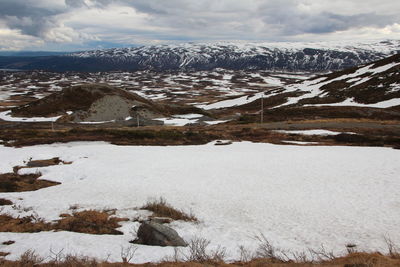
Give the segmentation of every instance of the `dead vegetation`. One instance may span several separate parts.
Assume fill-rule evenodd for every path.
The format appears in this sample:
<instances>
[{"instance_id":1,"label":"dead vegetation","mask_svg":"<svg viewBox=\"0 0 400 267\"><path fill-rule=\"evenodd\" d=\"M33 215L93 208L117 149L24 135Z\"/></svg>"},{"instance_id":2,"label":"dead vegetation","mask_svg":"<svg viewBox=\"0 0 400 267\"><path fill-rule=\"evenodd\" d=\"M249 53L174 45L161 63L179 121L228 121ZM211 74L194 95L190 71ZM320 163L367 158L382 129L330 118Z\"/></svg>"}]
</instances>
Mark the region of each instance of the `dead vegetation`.
<instances>
[{"instance_id":1,"label":"dead vegetation","mask_svg":"<svg viewBox=\"0 0 400 267\"><path fill-rule=\"evenodd\" d=\"M0 217L0 232L6 232L27 233L31 233L44 231L48 231L52 230L51 224L44 222L44 220L35 215L27 216L19 218L15 218L9 215L3 214Z\"/></svg>"},{"instance_id":2,"label":"dead vegetation","mask_svg":"<svg viewBox=\"0 0 400 267\"><path fill-rule=\"evenodd\" d=\"M176 247L172 256L168 257L159 263L133 264L135 258L135 254L138 249L136 246L130 246L125 248L121 248L121 263L109 263L107 260L101 261L88 257L69 254L64 254L63 250L57 251L50 251L50 255L46 259L40 256L33 250L28 250L19 257L18 261L8 261L1 258L9 254L4 252L0 254L0 262L1 266L10 267L40 266L47 267L57 266L64 267L75 267L93 266L91 267L135 266L139 267L146 266L169 267L169 266L190 267L212 266L253 267L269 266L272 267L379 267L396 267L400 266L400 256L394 247L393 243L387 240L389 249L388 254L376 252L369 253L353 251L343 256L336 256L323 248L317 251L310 250L307 258L305 253L292 254L288 256L291 253L275 247L262 235L259 240L259 248L254 252L250 252L240 246L242 260L235 262L225 263L225 248L221 247L214 249L209 249L210 241L202 238L196 238L191 241L186 254Z\"/></svg>"},{"instance_id":3,"label":"dead vegetation","mask_svg":"<svg viewBox=\"0 0 400 267\"><path fill-rule=\"evenodd\" d=\"M169 127L131 127L99 128L91 126L79 127L69 125L54 131L42 124L37 124L32 129L20 128L8 128L0 131L0 139L4 141L4 145L17 147L41 144L50 144L56 142L87 141L104 141L119 145L196 145L205 144L215 140L249 141L281 144L283 140L294 141L319 142L324 145L388 146L393 147L400 147L400 128L397 120L374 120L362 118L357 119L351 118L318 118L302 121L295 120L276 122L269 121L263 124L253 122L260 118L254 115L240 125L234 122L222 125L204 126ZM335 137L291 135L273 132L278 129L290 130L319 129L335 130L346 132L355 132L361 135L354 138L344 136Z\"/></svg>"},{"instance_id":4,"label":"dead vegetation","mask_svg":"<svg viewBox=\"0 0 400 267\"><path fill-rule=\"evenodd\" d=\"M15 166L13 169L14 173L15 173L19 172L17 171L24 168L35 168L52 166L62 164L72 164L72 162L69 162L63 161L58 157L53 157L55 158L40 160L35 160L29 159L28 161L24 162L26 164L23 166Z\"/></svg>"},{"instance_id":5,"label":"dead vegetation","mask_svg":"<svg viewBox=\"0 0 400 267\"><path fill-rule=\"evenodd\" d=\"M92 234L103 234L122 235L123 233L115 229L120 227L119 222L128 220L115 217L111 217L110 214L104 211L86 210L88 211L75 212L71 215L64 215L62 219L58 221L54 227L55 229L60 230L83 233Z\"/></svg>"},{"instance_id":6,"label":"dead vegetation","mask_svg":"<svg viewBox=\"0 0 400 267\"><path fill-rule=\"evenodd\" d=\"M164 198L160 198L157 200L149 201L142 207L140 208L143 209L148 210L153 212L153 217L166 217L170 218L174 220L180 220L192 222L197 222L198 220L194 215L190 213L188 214L182 210L178 210L173 207L169 204L168 204Z\"/></svg>"},{"instance_id":7,"label":"dead vegetation","mask_svg":"<svg viewBox=\"0 0 400 267\"><path fill-rule=\"evenodd\" d=\"M31 174L19 174L18 171L24 168L35 168L44 167L62 164L70 164L73 162L67 162L60 160L57 156L56 158L41 160L34 160L30 159L25 162L24 160L25 165L21 166L13 166L13 173L0 174L0 192L16 192L33 191L52 186L58 185L61 183L46 180L38 179L43 175L38 171ZM7 200L1 199L0 198L0 205L12 205L8 204Z\"/></svg>"},{"instance_id":8,"label":"dead vegetation","mask_svg":"<svg viewBox=\"0 0 400 267\"><path fill-rule=\"evenodd\" d=\"M15 218L9 215L5 214L0 215L0 232L35 233L33 232L50 231L54 230L57 231L67 231L91 234L97 234L99 235L104 234L121 235L123 233L115 229L120 227L119 222L128 220L111 216L113 215L104 211L86 210L87 211L75 212L71 215L67 214L61 214L62 218L54 223L45 222L44 220L36 215L32 215L28 216Z\"/></svg>"},{"instance_id":9,"label":"dead vegetation","mask_svg":"<svg viewBox=\"0 0 400 267\"><path fill-rule=\"evenodd\" d=\"M61 183L44 180L37 179L41 176L41 172L36 172L38 173L21 175L17 173L10 173L0 174L0 192L16 192L35 191L44 188L60 184Z\"/></svg>"}]
</instances>

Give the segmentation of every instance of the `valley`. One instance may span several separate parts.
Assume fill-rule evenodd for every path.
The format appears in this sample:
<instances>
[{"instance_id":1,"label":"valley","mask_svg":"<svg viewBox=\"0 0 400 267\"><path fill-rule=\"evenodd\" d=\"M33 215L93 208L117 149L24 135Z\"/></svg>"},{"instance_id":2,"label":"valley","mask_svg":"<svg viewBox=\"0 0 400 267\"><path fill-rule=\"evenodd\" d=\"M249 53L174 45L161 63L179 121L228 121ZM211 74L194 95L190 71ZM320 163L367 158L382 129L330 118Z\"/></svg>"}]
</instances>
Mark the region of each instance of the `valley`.
<instances>
[{"instance_id":1,"label":"valley","mask_svg":"<svg viewBox=\"0 0 400 267\"><path fill-rule=\"evenodd\" d=\"M295 261L299 263L333 261L348 254L349 246L356 251L385 253L389 239L399 244L397 208L400 190L398 180L400 156L400 59L399 54L338 71L295 71L248 69L179 70L159 71L154 70L94 72L32 70L0 71L0 193L1 215L0 251L8 262L18 260L31 249L47 263L71 255L83 255L100 261L142 264L176 261L200 261L193 257L193 245L203 244L206 253L210 253L209 262L246 263L262 258L288 264ZM139 227L155 221L172 229L189 245L177 248L139 243ZM266 246L274 249L274 256L262 254Z\"/></svg>"}]
</instances>

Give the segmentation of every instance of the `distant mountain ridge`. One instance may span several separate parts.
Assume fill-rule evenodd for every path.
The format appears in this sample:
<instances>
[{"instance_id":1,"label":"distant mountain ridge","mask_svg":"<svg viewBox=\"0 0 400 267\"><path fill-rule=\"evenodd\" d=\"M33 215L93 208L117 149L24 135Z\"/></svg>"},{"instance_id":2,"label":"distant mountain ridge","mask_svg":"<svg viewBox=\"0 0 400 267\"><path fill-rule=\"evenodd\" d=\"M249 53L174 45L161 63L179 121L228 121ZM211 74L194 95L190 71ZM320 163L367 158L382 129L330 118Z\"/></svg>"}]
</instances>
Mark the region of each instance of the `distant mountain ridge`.
<instances>
[{"instance_id":1,"label":"distant mountain ridge","mask_svg":"<svg viewBox=\"0 0 400 267\"><path fill-rule=\"evenodd\" d=\"M39 57L35 58L29 57L20 58L10 57L0 58L0 68L39 69L53 71L85 71L89 72L100 71L129 71L144 70L167 71L209 70L220 68L235 70L245 70L258 69L276 71L317 72L339 70L375 61L400 52L400 40L390 40L381 42L359 43L330 43L326 42L312 43L226 43L204 44L191 43L174 45L165 45L107 49L81 52L58 56Z\"/></svg>"},{"instance_id":2,"label":"distant mountain ridge","mask_svg":"<svg viewBox=\"0 0 400 267\"><path fill-rule=\"evenodd\" d=\"M0 56L11 57L35 57L52 56L56 56L70 54L69 52L65 52L47 51L0 51Z\"/></svg>"}]
</instances>

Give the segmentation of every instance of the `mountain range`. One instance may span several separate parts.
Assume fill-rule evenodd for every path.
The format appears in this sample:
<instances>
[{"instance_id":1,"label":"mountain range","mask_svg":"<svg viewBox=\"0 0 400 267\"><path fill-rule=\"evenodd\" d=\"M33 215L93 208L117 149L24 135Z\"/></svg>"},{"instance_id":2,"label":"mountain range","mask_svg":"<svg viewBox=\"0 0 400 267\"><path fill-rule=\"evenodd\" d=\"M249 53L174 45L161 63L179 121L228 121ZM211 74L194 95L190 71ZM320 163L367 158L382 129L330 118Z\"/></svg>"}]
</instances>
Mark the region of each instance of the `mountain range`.
<instances>
[{"instance_id":1,"label":"mountain range","mask_svg":"<svg viewBox=\"0 0 400 267\"><path fill-rule=\"evenodd\" d=\"M210 70L220 68L234 70L261 70L293 72L319 72L340 70L375 61L400 52L400 40L389 40L380 42L358 43L339 42L333 43L329 42L309 43L215 43L211 44L191 43L172 45L164 45L123 48L116 48L79 52L62 55L38 56L0 56L0 68L7 69L62 71L82 71L86 72L109 71L133 71L142 70L171 71Z\"/></svg>"}]
</instances>

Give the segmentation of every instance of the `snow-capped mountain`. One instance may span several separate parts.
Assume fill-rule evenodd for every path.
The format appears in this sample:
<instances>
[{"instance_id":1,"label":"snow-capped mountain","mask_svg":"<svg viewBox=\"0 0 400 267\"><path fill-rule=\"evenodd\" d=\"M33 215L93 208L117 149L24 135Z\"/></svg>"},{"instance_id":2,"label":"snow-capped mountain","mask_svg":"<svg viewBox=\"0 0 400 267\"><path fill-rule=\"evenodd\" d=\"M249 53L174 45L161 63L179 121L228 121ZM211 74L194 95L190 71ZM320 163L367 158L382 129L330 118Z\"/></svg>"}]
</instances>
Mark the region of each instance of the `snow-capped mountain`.
<instances>
[{"instance_id":1,"label":"snow-capped mountain","mask_svg":"<svg viewBox=\"0 0 400 267\"><path fill-rule=\"evenodd\" d=\"M191 44L148 46L136 48L122 48L90 51L72 54L71 56L81 58L96 58L105 63L129 65L133 68L163 70L207 70L216 68L237 69L261 69L285 71L321 71L342 69L376 60L400 51L400 41L386 41L375 43L329 43L325 42L317 43L229 43L203 44Z\"/></svg>"},{"instance_id":2,"label":"snow-capped mountain","mask_svg":"<svg viewBox=\"0 0 400 267\"><path fill-rule=\"evenodd\" d=\"M174 45L165 45L107 49L81 52L62 56L35 58L17 58L0 59L0 68L41 69L56 71L112 71L121 70L128 71L145 70L168 71L193 70L209 70L219 68L235 70L253 70L251 69L278 71L309 71L316 72L338 70L374 61L399 52L400 48L400 40L363 43L350 43L346 42L336 43L325 42L313 43L222 43L206 44L190 43Z\"/></svg>"}]
</instances>

